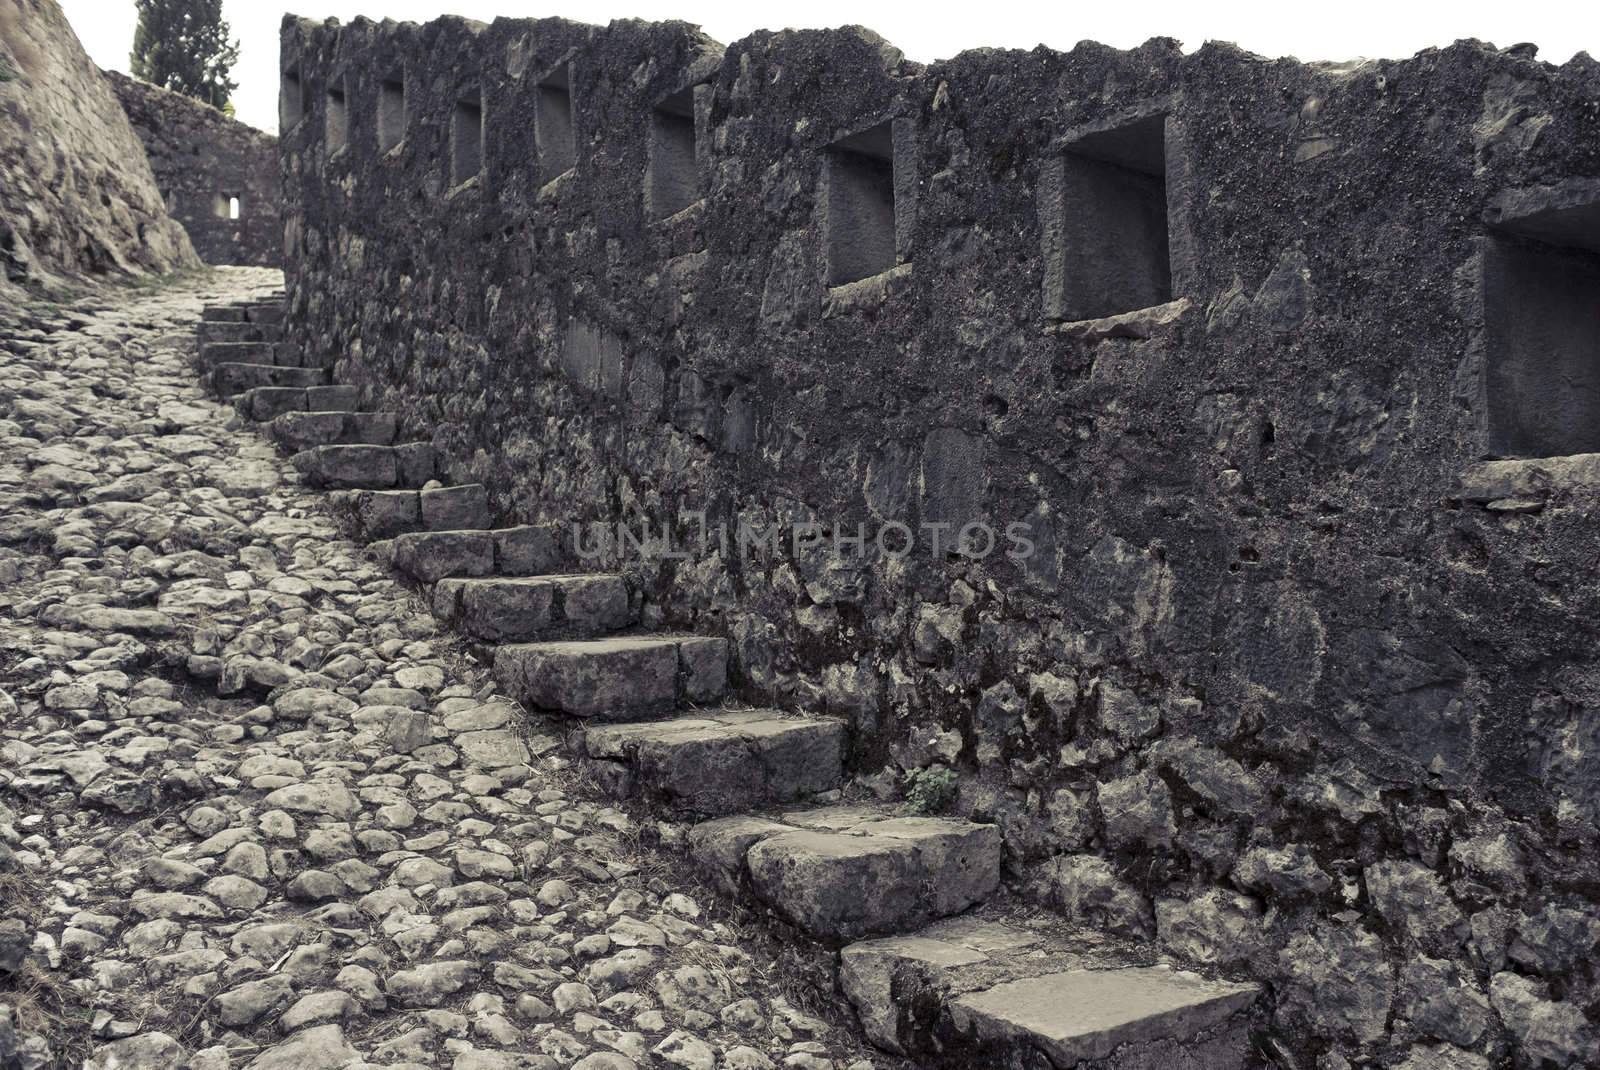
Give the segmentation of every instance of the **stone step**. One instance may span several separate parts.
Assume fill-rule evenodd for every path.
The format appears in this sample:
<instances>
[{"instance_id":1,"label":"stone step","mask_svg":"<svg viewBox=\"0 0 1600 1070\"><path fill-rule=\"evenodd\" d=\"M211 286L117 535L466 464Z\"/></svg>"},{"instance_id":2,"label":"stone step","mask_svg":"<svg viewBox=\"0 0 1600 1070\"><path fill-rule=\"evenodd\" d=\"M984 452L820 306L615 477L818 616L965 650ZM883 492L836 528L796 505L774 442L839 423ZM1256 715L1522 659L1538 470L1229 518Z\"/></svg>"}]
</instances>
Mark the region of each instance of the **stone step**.
<instances>
[{"instance_id":1,"label":"stone step","mask_svg":"<svg viewBox=\"0 0 1600 1070\"><path fill-rule=\"evenodd\" d=\"M435 459L432 447L426 443L411 443L397 446L367 445L326 445L313 447L293 455L292 463L310 485L327 488L363 488L374 489L419 487L435 478Z\"/></svg>"},{"instance_id":2,"label":"stone step","mask_svg":"<svg viewBox=\"0 0 1600 1070\"><path fill-rule=\"evenodd\" d=\"M492 530L470 529L418 531L397 536L388 544L375 544L374 548L394 567L423 584L433 584L448 577L521 576L550 574L560 571L562 558L555 530L543 526L527 525Z\"/></svg>"},{"instance_id":3,"label":"stone step","mask_svg":"<svg viewBox=\"0 0 1600 1070\"><path fill-rule=\"evenodd\" d=\"M200 367L207 372L225 364L254 364L284 367L299 367L302 363L298 348L282 341L246 341L214 342L202 344L199 350Z\"/></svg>"},{"instance_id":4,"label":"stone step","mask_svg":"<svg viewBox=\"0 0 1600 1070\"><path fill-rule=\"evenodd\" d=\"M472 484L416 490L337 490L330 493L330 504L350 521L358 538L364 541L388 540L404 533L489 528L491 519L486 488L481 484Z\"/></svg>"},{"instance_id":5,"label":"stone step","mask_svg":"<svg viewBox=\"0 0 1600 1070\"><path fill-rule=\"evenodd\" d=\"M278 324L283 322L286 317L286 306L282 300L277 300L250 304L246 306L245 319L249 322L268 324Z\"/></svg>"},{"instance_id":6,"label":"stone step","mask_svg":"<svg viewBox=\"0 0 1600 1070\"><path fill-rule=\"evenodd\" d=\"M432 602L434 616L476 639L496 643L562 638L588 638L613 632L634 622L626 584L620 575L560 575L470 578L452 577L439 580L434 587Z\"/></svg>"},{"instance_id":7,"label":"stone step","mask_svg":"<svg viewBox=\"0 0 1600 1070\"><path fill-rule=\"evenodd\" d=\"M239 342L277 342L282 340L282 328L280 324L255 323L240 321L202 321L198 326L197 332L198 342L202 347L209 344Z\"/></svg>"},{"instance_id":8,"label":"stone step","mask_svg":"<svg viewBox=\"0 0 1600 1070\"><path fill-rule=\"evenodd\" d=\"M212 390L221 397L231 398L250 390L263 387L295 387L304 388L326 385L331 380L328 369L287 367L250 363L224 363L216 366L209 375Z\"/></svg>"},{"instance_id":9,"label":"stone step","mask_svg":"<svg viewBox=\"0 0 1600 1070\"><path fill-rule=\"evenodd\" d=\"M855 1008L869 1041L927 1066L998 1066L1126 1068L1168 1067L1237 1070L1251 1064L1250 1013L1260 994L1258 985L1215 980L1153 960L1147 948L1117 944L1098 933L1079 931L1039 918L1029 927L991 917L972 916L943 920L910 935L867 940L845 946L840 955L839 986Z\"/></svg>"},{"instance_id":10,"label":"stone step","mask_svg":"<svg viewBox=\"0 0 1600 1070\"><path fill-rule=\"evenodd\" d=\"M745 889L797 928L823 940L842 941L905 931L965 910L989 896L999 885L1001 841L997 826L944 818L899 815L883 807L836 806L784 814L779 820L748 816L722 818L697 825L689 834L692 856L729 892L740 895Z\"/></svg>"},{"instance_id":11,"label":"stone step","mask_svg":"<svg viewBox=\"0 0 1600 1070\"><path fill-rule=\"evenodd\" d=\"M706 703L720 699L725 686L728 647L726 639L691 636L649 636L502 645L494 653L494 675L502 688L525 706L580 718L611 722L644 720L677 707L681 702Z\"/></svg>"},{"instance_id":12,"label":"stone step","mask_svg":"<svg viewBox=\"0 0 1600 1070\"><path fill-rule=\"evenodd\" d=\"M257 422L269 421L286 412L297 411L338 411L355 409L360 404L359 389L345 384L309 387L256 387L233 398L236 411L244 418Z\"/></svg>"},{"instance_id":13,"label":"stone step","mask_svg":"<svg viewBox=\"0 0 1600 1070\"><path fill-rule=\"evenodd\" d=\"M840 720L788 714L766 709L700 711L670 720L588 728L582 735L582 749L596 778L620 799L641 796L664 811L710 817L788 803L842 786L847 728Z\"/></svg>"},{"instance_id":14,"label":"stone step","mask_svg":"<svg viewBox=\"0 0 1600 1070\"><path fill-rule=\"evenodd\" d=\"M285 317L285 307L282 299L263 301L244 301L208 306L202 310L202 322L232 322L281 323Z\"/></svg>"},{"instance_id":15,"label":"stone step","mask_svg":"<svg viewBox=\"0 0 1600 1070\"><path fill-rule=\"evenodd\" d=\"M367 412L333 411L318 412L292 411L277 416L271 423L269 434L279 446L292 451L300 451L323 445L349 444L392 445L396 439L398 426L397 414L390 412Z\"/></svg>"}]
</instances>

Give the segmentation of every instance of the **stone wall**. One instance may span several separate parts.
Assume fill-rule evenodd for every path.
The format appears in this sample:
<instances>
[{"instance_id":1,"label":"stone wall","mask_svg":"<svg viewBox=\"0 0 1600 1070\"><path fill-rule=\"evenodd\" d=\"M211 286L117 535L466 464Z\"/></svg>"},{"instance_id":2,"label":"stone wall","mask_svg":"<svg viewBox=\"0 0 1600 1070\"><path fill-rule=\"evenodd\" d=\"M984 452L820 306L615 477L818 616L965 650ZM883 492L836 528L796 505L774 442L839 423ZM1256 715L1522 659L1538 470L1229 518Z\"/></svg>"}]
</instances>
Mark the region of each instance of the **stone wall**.
<instances>
[{"instance_id":1,"label":"stone wall","mask_svg":"<svg viewBox=\"0 0 1600 1070\"><path fill-rule=\"evenodd\" d=\"M646 621L730 636L747 698L848 717L859 790L894 793L904 771L945 764L961 774L958 811L1002 825L1013 883L1076 920L1161 941L1201 964L1270 981L1275 1016L1259 1050L1284 1067L1578 1065L1596 1048L1600 790L1600 652L1588 623L1600 612L1600 484L1583 461L1484 459L1593 448L1586 385L1600 355L1590 285L1600 253L1600 66L1582 53L1562 68L1470 41L1395 62L1309 65L1157 39L1134 50L975 51L922 67L863 29L755 34L724 49L685 24L532 21L321 24L289 18L283 25L287 276L293 329L446 456L450 480L485 482L504 521L601 521L672 529L677 550L622 561L649 591ZM988 557L951 550L956 529L979 519L1000 534ZM760 546L736 533L802 522L824 533ZM1535 335L1523 297L1554 275ZM1025 523L1031 555L1004 531Z\"/></svg>"},{"instance_id":2,"label":"stone wall","mask_svg":"<svg viewBox=\"0 0 1600 1070\"><path fill-rule=\"evenodd\" d=\"M117 72L105 72L145 149L170 214L183 225L200 257L208 264L225 265L275 266L281 265L282 224L277 139L192 98L144 83Z\"/></svg>"},{"instance_id":3,"label":"stone wall","mask_svg":"<svg viewBox=\"0 0 1600 1070\"><path fill-rule=\"evenodd\" d=\"M81 46L55 0L0 0L0 270L0 294L18 284L46 285L65 278L158 272L198 263L183 230L167 216L144 153L116 99Z\"/></svg>"}]
</instances>

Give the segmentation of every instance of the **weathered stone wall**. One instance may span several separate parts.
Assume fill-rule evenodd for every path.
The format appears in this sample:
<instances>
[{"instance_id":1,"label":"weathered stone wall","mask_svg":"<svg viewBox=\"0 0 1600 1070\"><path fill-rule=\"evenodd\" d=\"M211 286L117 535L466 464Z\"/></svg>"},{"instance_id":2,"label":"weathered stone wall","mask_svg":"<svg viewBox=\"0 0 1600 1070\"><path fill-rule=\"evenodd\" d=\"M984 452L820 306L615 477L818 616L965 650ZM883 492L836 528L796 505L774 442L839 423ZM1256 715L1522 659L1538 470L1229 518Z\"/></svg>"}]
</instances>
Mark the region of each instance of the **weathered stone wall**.
<instances>
[{"instance_id":1,"label":"weathered stone wall","mask_svg":"<svg viewBox=\"0 0 1600 1070\"><path fill-rule=\"evenodd\" d=\"M198 263L183 230L168 218L143 151L116 99L81 46L55 0L0 0L0 270L0 294L19 283L46 284L68 277L163 271Z\"/></svg>"},{"instance_id":2,"label":"weathered stone wall","mask_svg":"<svg viewBox=\"0 0 1600 1070\"><path fill-rule=\"evenodd\" d=\"M285 20L285 159L287 280L294 328L448 456L451 480L486 482L504 519L673 524L681 549L698 528L815 520L851 536L867 524L864 560L822 545L712 548L628 563L652 591L647 620L731 636L748 698L849 717L861 787L892 791L899 771L945 763L963 774L958 810L1002 824L1014 881L1075 919L1161 940L1197 961L1271 981L1275 1025L1260 1049L1286 1066L1582 1065L1595 1043L1600 733L1596 486L1581 463L1479 467L1538 414L1550 380L1598 346L1576 292L1554 299L1548 347L1510 344L1526 274L1497 282L1517 255L1595 267L1595 202L1580 179L1600 174L1600 66L1584 54L1560 68L1470 41L1401 61L1330 66L1266 60L1226 46L971 52L919 67L867 31L758 33L723 50L686 25L536 21L323 24ZM901 560L873 549L883 524L966 523L1031 524L1032 557L971 559L928 544ZM1542 389L1497 393L1507 372ZM1561 417L1556 448L1575 447L1570 414Z\"/></svg>"},{"instance_id":3,"label":"weathered stone wall","mask_svg":"<svg viewBox=\"0 0 1600 1070\"><path fill-rule=\"evenodd\" d=\"M105 72L144 147L170 214L183 225L200 257L208 264L225 265L275 266L281 265L282 228L277 139L194 99L138 81L117 72Z\"/></svg>"}]
</instances>

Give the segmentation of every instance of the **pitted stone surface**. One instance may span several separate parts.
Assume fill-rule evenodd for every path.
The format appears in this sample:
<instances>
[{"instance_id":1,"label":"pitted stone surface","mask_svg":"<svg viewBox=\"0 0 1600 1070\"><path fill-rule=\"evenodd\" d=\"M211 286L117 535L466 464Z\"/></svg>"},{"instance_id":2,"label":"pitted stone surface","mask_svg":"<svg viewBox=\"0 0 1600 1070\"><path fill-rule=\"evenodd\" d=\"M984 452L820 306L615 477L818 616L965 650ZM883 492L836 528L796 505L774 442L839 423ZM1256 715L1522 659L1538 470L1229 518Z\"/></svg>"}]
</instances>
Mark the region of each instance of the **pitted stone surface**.
<instances>
[{"instance_id":1,"label":"pitted stone surface","mask_svg":"<svg viewBox=\"0 0 1600 1070\"><path fill-rule=\"evenodd\" d=\"M275 272L229 269L177 286L87 302L46 316L30 338L0 332L0 875L8 892L0 925L0 977L17 971L69 1002L63 1028L17 1041L22 1052L103 1070L241 1067L286 1070L371 1066L466 1067L872 1066L845 1011L826 1023L788 1003L776 945L719 921L710 892L640 851L638 822L585 787L555 745L556 727L528 718L388 572L340 534L325 494L306 489L288 461L225 407L203 399L192 329L207 298L264 295L281 281ZM483 539L489 557L539 562L548 542L530 528ZM0 1037L26 1031L30 1018L0 1008ZM307 390L296 390L291 411L315 411Z\"/></svg>"}]
</instances>

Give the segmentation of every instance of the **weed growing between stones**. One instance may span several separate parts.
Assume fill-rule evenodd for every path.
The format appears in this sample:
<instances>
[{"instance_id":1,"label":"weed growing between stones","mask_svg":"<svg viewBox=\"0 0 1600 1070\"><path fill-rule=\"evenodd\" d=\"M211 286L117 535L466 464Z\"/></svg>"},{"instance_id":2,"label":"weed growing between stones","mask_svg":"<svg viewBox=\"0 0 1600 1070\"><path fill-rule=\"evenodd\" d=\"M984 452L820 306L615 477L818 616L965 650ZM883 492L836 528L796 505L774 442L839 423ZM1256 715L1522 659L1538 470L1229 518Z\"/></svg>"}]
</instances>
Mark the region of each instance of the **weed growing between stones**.
<instances>
[{"instance_id":1,"label":"weed growing between stones","mask_svg":"<svg viewBox=\"0 0 1600 1070\"><path fill-rule=\"evenodd\" d=\"M932 766L927 768L911 770L906 776L907 791L906 800L909 809L918 814L936 814L946 812L953 804L957 795L959 783L955 772L944 766Z\"/></svg>"}]
</instances>

